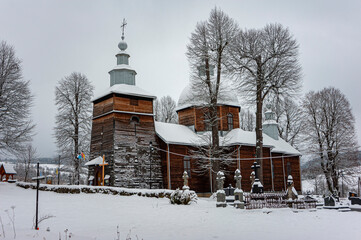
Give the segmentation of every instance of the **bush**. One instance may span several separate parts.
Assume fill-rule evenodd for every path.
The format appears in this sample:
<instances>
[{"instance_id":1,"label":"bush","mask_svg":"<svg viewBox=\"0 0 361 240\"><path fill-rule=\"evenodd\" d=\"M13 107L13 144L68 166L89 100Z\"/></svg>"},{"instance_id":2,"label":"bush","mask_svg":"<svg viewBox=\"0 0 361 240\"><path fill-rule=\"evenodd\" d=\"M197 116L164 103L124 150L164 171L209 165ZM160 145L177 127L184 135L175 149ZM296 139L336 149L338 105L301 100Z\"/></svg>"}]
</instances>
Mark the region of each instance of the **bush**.
<instances>
[{"instance_id":1,"label":"bush","mask_svg":"<svg viewBox=\"0 0 361 240\"><path fill-rule=\"evenodd\" d=\"M187 189L183 190L181 190L178 188L171 194L170 199L171 204L176 204L181 205L179 204L188 205L192 203L190 202L197 202L198 197L194 191L191 191Z\"/></svg>"}]
</instances>

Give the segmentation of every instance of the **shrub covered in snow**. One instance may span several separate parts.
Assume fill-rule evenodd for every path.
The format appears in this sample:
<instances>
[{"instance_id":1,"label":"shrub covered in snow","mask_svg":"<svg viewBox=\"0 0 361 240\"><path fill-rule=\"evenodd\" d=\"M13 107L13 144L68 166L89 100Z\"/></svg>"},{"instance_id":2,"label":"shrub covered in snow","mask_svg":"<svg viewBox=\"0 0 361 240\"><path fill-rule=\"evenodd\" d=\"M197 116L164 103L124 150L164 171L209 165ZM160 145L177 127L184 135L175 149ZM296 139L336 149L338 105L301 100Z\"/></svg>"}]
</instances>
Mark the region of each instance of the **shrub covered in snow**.
<instances>
[{"instance_id":1,"label":"shrub covered in snow","mask_svg":"<svg viewBox=\"0 0 361 240\"><path fill-rule=\"evenodd\" d=\"M171 194L170 199L171 204L179 204L188 205L192 203L190 202L196 202L198 198L195 192L187 189L183 190L181 190L178 188Z\"/></svg>"},{"instance_id":2,"label":"shrub covered in snow","mask_svg":"<svg viewBox=\"0 0 361 240\"><path fill-rule=\"evenodd\" d=\"M128 196L135 195L147 197L163 198L164 197L170 198L171 194L175 191L164 189L135 189L115 187L90 186L84 185L56 185L40 184L39 190L44 191L51 191L59 193L69 193L73 194L86 193L99 193L117 195ZM29 188L36 189L36 183L17 182L17 186L25 188L25 189Z\"/></svg>"}]
</instances>

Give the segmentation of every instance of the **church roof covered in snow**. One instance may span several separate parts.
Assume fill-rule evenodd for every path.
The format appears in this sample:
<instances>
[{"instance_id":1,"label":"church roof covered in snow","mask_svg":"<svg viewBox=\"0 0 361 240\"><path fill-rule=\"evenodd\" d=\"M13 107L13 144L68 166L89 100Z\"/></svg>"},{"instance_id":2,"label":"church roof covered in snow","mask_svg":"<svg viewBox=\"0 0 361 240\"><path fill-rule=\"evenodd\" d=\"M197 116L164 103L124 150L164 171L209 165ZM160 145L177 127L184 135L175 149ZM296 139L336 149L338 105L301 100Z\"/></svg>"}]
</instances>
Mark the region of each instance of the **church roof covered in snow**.
<instances>
[{"instance_id":1,"label":"church roof covered in snow","mask_svg":"<svg viewBox=\"0 0 361 240\"><path fill-rule=\"evenodd\" d=\"M101 98L113 93L118 94L132 96L142 97L147 98L156 99L156 96L155 96L144 90L134 85L122 84L116 84L110 87L105 91L94 98L92 100L93 102Z\"/></svg>"},{"instance_id":2,"label":"church roof covered in snow","mask_svg":"<svg viewBox=\"0 0 361 240\"><path fill-rule=\"evenodd\" d=\"M178 105L176 109L178 111L189 107L196 106L200 106L205 105L207 101L204 97L204 94L200 94L194 91L195 87L194 87L190 84L184 88L180 96L178 101ZM218 104L221 105L226 105L240 107L240 104L238 100L237 95L233 90L229 90L229 88L224 87L220 89L218 99Z\"/></svg>"},{"instance_id":3,"label":"church roof covered in snow","mask_svg":"<svg viewBox=\"0 0 361 240\"><path fill-rule=\"evenodd\" d=\"M199 144L200 139L198 135L186 126L172 123L155 122L155 130L157 135L166 143L170 144L187 145L194 145Z\"/></svg>"},{"instance_id":4,"label":"church roof covered in snow","mask_svg":"<svg viewBox=\"0 0 361 240\"><path fill-rule=\"evenodd\" d=\"M192 146L201 145L205 145L207 142L207 133L198 134L186 126L177 124L166 123L160 122L155 122L155 129L156 133L164 142L168 144L183 145L194 145ZM256 146L256 132L245 131L239 128L237 128L227 133L224 137L220 137L220 146L232 146L236 145L251 146ZM277 140L273 139L265 134L263 134L263 142L264 146L272 149L271 152L283 153L293 155L301 155L301 153L294 148L287 142L280 138Z\"/></svg>"}]
</instances>

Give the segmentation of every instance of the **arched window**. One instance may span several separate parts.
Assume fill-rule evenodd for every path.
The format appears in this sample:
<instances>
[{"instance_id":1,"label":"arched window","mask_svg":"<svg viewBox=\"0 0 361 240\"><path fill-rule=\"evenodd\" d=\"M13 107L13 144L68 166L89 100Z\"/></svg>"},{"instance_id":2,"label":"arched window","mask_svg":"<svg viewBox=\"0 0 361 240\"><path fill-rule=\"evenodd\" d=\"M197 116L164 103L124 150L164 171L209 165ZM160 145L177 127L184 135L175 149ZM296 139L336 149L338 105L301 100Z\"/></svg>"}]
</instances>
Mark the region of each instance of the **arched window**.
<instances>
[{"instance_id":1,"label":"arched window","mask_svg":"<svg viewBox=\"0 0 361 240\"><path fill-rule=\"evenodd\" d=\"M228 129L229 131L233 129L234 125L233 124L233 115L230 113L228 113L227 117Z\"/></svg>"},{"instance_id":2,"label":"arched window","mask_svg":"<svg viewBox=\"0 0 361 240\"><path fill-rule=\"evenodd\" d=\"M139 121L139 117L135 116L132 116L130 120L130 122L135 124L139 124L140 120Z\"/></svg>"}]
</instances>

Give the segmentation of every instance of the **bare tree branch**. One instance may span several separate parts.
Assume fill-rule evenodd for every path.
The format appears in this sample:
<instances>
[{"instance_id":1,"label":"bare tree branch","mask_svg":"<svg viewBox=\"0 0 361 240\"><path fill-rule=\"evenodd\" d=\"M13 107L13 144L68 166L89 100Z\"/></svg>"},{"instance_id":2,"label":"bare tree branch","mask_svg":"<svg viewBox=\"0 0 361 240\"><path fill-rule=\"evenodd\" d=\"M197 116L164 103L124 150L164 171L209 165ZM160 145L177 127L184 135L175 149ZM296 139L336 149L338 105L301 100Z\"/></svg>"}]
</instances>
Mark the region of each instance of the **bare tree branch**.
<instances>
[{"instance_id":1,"label":"bare tree branch","mask_svg":"<svg viewBox=\"0 0 361 240\"><path fill-rule=\"evenodd\" d=\"M30 109L32 104L33 98L30 92L29 81L23 80L21 62L15 55L15 49L3 41L0 44L0 153L8 153L15 154L23 149L25 143L31 140L33 130L35 125L32 122L30 118Z\"/></svg>"}]
</instances>

